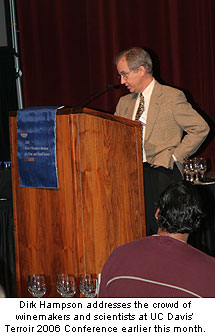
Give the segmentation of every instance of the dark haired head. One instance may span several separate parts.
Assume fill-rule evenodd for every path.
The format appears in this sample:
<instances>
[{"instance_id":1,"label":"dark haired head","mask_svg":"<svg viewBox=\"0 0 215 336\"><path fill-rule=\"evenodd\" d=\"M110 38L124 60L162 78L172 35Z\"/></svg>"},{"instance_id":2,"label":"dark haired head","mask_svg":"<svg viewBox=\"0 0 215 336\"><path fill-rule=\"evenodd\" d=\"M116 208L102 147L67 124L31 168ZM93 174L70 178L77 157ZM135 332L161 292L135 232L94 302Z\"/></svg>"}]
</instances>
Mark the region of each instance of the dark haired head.
<instances>
[{"instance_id":1,"label":"dark haired head","mask_svg":"<svg viewBox=\"0 0 215 336\"><path fill-rule=\"evenodd\" d=\"M194 231L199 227L201 218L204 216L202 209L201 201L200 196L196 187L189 182L183 181L171 185L161 194L159 202L158 207L160 211L158 215L158 226L164 231L171 233L190 233Z\"/></svg>"}]
</instances>

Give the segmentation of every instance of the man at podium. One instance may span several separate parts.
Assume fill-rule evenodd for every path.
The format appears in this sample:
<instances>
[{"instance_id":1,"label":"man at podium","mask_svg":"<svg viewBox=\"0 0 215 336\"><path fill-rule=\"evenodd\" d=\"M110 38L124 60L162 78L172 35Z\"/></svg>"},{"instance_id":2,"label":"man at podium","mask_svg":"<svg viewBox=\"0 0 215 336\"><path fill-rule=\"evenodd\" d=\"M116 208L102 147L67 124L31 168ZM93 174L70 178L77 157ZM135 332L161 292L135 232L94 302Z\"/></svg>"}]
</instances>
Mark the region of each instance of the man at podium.
<instances>
[{"instance_id":1,"label":"man at podium","mask_svg":"<svg viewBox=\"0 0 215 336\"><path fill-rule=\"evenodd\" d=\"M196 152L205 139L209 131L209 126L199 114L192 107L187 101L183 92L177 89L158 83L153 76L153 69L151 57L145 50L139 47L134 47L123 51L118 54L115 59L117 70L121 79L121 84L124 84L131 93L121 97L117 105L115 114L123 117L141 122L142 128L143 158L146 223L146 232L148 236L157 232L157 225L154 215L155 209L160 195L167 186L174 182L181 181L183 174L183 161Z\"/></svg>"}]
</instances>

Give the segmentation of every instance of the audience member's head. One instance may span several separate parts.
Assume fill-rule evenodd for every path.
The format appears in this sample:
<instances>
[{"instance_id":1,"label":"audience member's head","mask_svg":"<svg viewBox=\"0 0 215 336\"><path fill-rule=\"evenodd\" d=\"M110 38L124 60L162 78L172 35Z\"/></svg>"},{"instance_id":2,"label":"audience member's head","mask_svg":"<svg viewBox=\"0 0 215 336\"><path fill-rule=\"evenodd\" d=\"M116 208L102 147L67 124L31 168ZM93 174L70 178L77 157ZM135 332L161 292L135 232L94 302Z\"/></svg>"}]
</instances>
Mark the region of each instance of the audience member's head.
<instances>
[{"instance_id":1,"label":"audience member's head","mask_svg":"<svg viewBox=\"0 0 215 336\"><path fill-rule=\"evenodd\" d=\"M171 233L190 233L198 229L201 220L204 215L202 209L201 201L200 196L196 187L189 182L183 181L171 185L161 194L158 206L157 216L158 226L161 230Z\"/></svg>"}]
</instances>

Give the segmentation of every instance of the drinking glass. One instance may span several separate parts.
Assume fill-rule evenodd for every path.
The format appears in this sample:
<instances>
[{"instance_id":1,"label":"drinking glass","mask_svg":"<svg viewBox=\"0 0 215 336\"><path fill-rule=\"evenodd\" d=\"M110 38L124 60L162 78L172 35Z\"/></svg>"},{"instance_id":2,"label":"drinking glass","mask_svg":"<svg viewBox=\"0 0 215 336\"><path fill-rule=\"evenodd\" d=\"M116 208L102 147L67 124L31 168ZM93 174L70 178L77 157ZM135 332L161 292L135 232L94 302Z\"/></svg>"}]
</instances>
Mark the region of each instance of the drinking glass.
<instances>
[{"instance_id":1,"label":"drinking glass","mask_svg":"<svg viewBox=\"0 0 215 336\"><path fill-rule=\"evenodd\" d=\"M69 298L73 297L76 293L76 280L74 275L68 274L57 274L56 279L56 289L57 291L62 297Z\"/></svg>"},{"instance_id":2,"label":"drinking glass","mask_svg":"<svg viewBox=\"0 0 215 336\"><path fill-rule=\"evenodd\" d=\"M192 159L190 159L189 162L189 166L190 178L190 182L193 182L194 180L194 163Z\"/></svg>"},{"instance_id":3,"label":"drinking glass","mask_svg":"<svg viewBox=\"0 0 215 336\"><path fill-rule=\"evenodd\" d=\"M30 274L28 277L28 290L29 292L33 297L40 298L46 293L46 289L45 276L41 274Z\"/></svg>"},{"instance_id":4,"label":"drinking glass","mask_svg":"<svg viewBox=\"0 0 215 336\"><path fill-rule=\"evenodd\" d=\"M201 179L204 179L204 175L207 169L207 163L205 158L200 158L199 161L199 170L201 177Z\"/></svg>"},{"instance_id":5,"label":"drinking glass","mask_svg":"<svg viewBox=\"0 0 215 336\"><path fill-rule=\"evenodd\" d=\"M85 274L81 274L80 276L79 287L82 294L87 298L92 298L96 297L98 290L98 282L97 275L95 274L91 274L87 273Z\"/></svg>"},{"instance_id":6,"label":"drinking glass","mask_svg":"<svg viewBox=\"0 0 215 336\"><path fill-rule=\"evenodd\" d=\"M195 177L195 182L198 183L199 181L199 162L200 162L199 158L195 157L193 160L193 165Z\"/></svg>"},{"instance_id":7,"label":"drinking glass","mask_svg":"<svg viewBox=\"0 0 215 336\"><path fill-rule=\"evenodd\" d=\"M189 160L185 160L187 161L184 161L184 177L186 181L189 181L190 179L190 171L189 164Z\"/></svg>"}]
</instances>

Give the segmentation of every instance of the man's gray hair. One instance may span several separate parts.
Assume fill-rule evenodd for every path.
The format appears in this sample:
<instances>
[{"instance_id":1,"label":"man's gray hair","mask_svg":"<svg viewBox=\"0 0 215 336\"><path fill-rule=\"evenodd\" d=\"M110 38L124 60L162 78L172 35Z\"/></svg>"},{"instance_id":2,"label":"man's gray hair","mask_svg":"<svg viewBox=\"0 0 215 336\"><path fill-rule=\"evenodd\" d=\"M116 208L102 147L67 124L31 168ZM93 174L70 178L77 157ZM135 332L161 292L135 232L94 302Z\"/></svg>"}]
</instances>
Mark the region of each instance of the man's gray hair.
<instances>
[{"instance_id":1,"label":"man's gray hair","mask_svg":"<svg viewBox=\"0 0 215 336\"><path fill-rule=\"evenodd\" d=\"M134 47L130 48L120 52L115 58L114 61L116 65L117 65L121 58L124 57L125 57L128 64L129 69L132 70L138 70L140 66L144 66L144 67L148 73L153 74L153 71L152 60L150 56L147 51L140 47Z\"/></svg>"}]
</instances>

